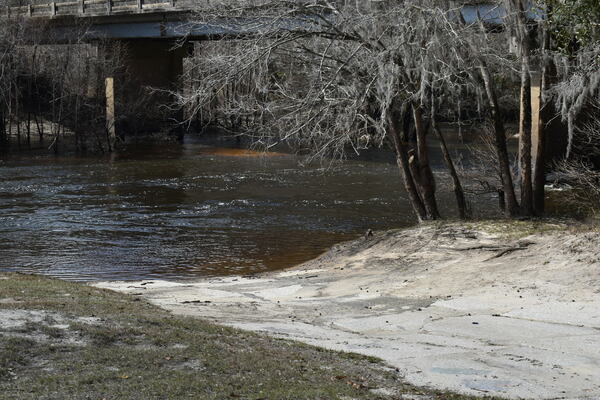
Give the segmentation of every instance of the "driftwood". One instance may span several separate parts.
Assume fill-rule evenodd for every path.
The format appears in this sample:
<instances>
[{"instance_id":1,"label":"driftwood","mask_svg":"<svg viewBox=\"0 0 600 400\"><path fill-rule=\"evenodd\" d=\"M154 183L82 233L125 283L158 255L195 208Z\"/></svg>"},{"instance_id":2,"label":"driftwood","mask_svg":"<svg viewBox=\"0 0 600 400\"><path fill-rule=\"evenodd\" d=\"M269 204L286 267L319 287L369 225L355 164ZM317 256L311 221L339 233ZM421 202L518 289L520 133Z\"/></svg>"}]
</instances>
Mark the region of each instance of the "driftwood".
<instances>
[{"instance_id":1,"label":"driftwood","mask_svg":"<svg viewBox=\"0 0 600 400\"><path fill-rule=\"evenodd\" d=\"M478 250L489 251L494 251L498 253L486 260L487 261L498 258L502 257L513 252L527 249L530 246L536 243L528 241L521 241L514 244L508 245L482 245L467 247L459 248L449 247L445 247L446 249L458 251L474 251Z\"/></svg>"}]
</instances>

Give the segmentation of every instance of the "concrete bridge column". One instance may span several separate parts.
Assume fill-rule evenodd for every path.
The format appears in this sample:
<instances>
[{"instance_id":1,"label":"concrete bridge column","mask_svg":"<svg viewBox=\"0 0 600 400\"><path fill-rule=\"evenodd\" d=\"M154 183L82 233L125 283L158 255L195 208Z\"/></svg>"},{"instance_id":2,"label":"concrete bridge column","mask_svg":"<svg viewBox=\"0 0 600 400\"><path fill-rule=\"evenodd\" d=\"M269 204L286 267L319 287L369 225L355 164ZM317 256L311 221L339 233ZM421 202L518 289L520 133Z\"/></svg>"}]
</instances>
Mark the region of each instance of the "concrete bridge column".
<instances>
[{"instance_id":1,"label":"concrete bridge column","mask_svg":"<svg viewBox=\"0 0 600 400\"><path fill-rule=\"evenodd\" d=\"M170 107L173 100L171 92L179 89L183 72L184 59L190 53L189 46L176 46L172 41L160 40L133 40L122 42L125 53L123 64L114 80L107 79L107 126L114 126L112 133L121 137L134 136L139 133L154 133L167 129L172 130L175 125L182 120L182 113ZM112 123L108 105L111 99L109 91L109 83L113 85L111 90L113 103L112 110Z\"/></svg>"}]
</instances>

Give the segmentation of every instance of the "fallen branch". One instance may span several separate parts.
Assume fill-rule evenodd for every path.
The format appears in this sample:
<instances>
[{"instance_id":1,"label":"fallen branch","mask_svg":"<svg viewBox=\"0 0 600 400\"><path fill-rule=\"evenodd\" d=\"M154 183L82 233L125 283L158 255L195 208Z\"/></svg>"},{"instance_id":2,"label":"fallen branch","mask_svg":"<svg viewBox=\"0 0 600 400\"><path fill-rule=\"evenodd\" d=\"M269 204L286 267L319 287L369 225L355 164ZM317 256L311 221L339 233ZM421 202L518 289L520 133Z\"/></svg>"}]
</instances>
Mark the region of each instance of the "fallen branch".
<instances>
[{"instance_id":1,"label":"fallen branch","mask_svg":"<svg viewBox=\"0 0 600 400\"><path fill-rule=\"evenodd\" d=\"M526 249L535 242L520 242L515 245L483 245L468 247L461 248L449 247L439 247L445 249L459 251L472 251L476 250L491 251L498 251L495 255L485 261L487 261L501 257L512 252Z\"/></svg>"}]
</instances>

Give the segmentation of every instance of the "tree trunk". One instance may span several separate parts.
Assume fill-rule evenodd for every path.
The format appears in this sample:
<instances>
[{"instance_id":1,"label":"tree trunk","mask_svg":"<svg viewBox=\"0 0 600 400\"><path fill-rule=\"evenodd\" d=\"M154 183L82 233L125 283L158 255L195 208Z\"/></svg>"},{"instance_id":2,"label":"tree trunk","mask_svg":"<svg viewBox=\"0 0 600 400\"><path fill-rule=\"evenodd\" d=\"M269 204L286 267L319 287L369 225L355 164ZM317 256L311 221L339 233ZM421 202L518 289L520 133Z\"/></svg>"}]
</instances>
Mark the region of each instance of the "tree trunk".
<instances>
[{"instance_id":1,"label":"tree trunk","mask_svg":"<svg viewBox=\"0 0 600 400\"><path fill-rule=\"evenodd\" d=\"M0 105L0 153L7 151L8 146L8 142L6 132L6 124L5 111L3 105Z\"/></svg>"},{"instance_id":2,"label":"tree trunk","mask_svg":"<svg viewBox=\"0 0 600 400\"><path fill-rule=\"evenodd\" d=\"M40 123L40 119L38 119L38 114L35 114L34 117L37 129L37 131L39 139L39 143L42 145L43 145L44 139L44 130L43 119ZM37 113L41 114L41 110Z\"/></svg>"},{"instance_id":3,"label":"tree trunk","mask_svg":"<svg viewBox=\"0 0 600 400\"><path fill-rule=\"evenodd\" d=\"M426 211L428 220L435 220L440 218L435 195L435 180L431 169L429 163L427 144L426 140L427 130L424 125L423 120L423 111L421 105L413 105L413 116L416 130L417 148L417 162L419 177L418 184Z\"/></svg>"},{"instance_id":4,"label":"tree trunk","mask_svg":"<svg viewBox=\"0 0 600 400\"><path fill-rule=\"evenodd\" d=\"M402 175L404 186L409 198L412 207L420 223L427 218L427 213L410 170L406 133L401 123L405 118L408 112L408 106L402 105L399 110L395 110L388 118L388 133L396 154L397 163Z\"/></svg>"},{"instance_id":5,"label":"tree trunk","mask_svg":"<svg viewBox=\"0 0 600 400\"><path fill-rule=\"evenodd\" d=\"M519 161L521 197L521 214L527 216L532 216L534 212L533 207L532 164L532 158L531 154L532 144L532 119L531 96L530 53L530 42L528 29L526 23L526 17L524 8L521 0L512 0L516 3L514 6L516 24L517 36L519 40L521 65L520 117L519 124Z\"/></svg>"},{"instance_id":6,"label":"tree trunk","mask_svg":"<svg viewBox=\"0 0 600 400\"><path fill-rule=\"evenodd\" d=\"M20 94L18 91L17 83L14 86L14 99L15 109L14 116L16 125L17 145L19 151L22 150L21 135L21 127L20 112L21 114L20 107Z\"/></svg>"},{"instance_id":7,"label":"tree trunk","mask_svg":"<svg viewBox=\"0 0 600 400\"><path fill-rule=\"evenodd\" d=\"M439 141L445 164L449 171L453 182L453 188L456 200L460 220L461 219L467 219L469 213L462 186L457 172L443 135L437 124L436 118L435 99L432 94L431 126Z\"/></svg>"},{"instance_id":8,"label":"tree trunk","mask_svg":"<svg viewBox=\"0 0 600 400\"><path fill-rule=\"evenodd\" d=\"M532 120L531 97L531 80L529 68L529 55L522 55L521 78L520 118L519 155L519 163L521 179L520 185L521 189L521 211L522 215L533 216L533 198L532 175L532 158L531 154L532 146Z\"/></svg>"},{"instance_id":9,"label":"tree trunk","mask_svg":"<svg viewBox=\"0 0 600 400\"><path fill-rule=\"evenodd\" d=\"M483 82L484 88L489 105L494 126L495 140L495 146L499 161L506 207L505 211L508 216L517 216L519 208L515 193L506 143L506 134L499 107L495 88L487 66L484 61L479 59L479 68Z\"/></svg>"}]
</instances>

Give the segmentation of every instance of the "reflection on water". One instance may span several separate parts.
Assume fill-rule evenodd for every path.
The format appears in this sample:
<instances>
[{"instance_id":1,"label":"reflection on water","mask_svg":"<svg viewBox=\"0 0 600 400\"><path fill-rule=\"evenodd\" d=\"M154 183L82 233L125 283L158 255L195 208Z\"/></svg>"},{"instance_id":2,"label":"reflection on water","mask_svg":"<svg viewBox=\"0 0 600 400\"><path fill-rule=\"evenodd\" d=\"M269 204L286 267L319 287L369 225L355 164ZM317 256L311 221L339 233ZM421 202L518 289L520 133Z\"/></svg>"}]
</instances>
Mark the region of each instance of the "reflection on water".
<instances>
[{"instance_id":1,"label":"reflection on water","mask_svg":"<svg viewBox=\"0 0 600 400\"><path fill-rule=\"evenodd\" d=\"M201 275L246 274L288 267L316 256L334 243L355 237L370 228L375 230L406 226L415 222L403 194L396 166L387 162L350 161L322 168L318 166L300 167L295 156L278 153L265 157L247 150L208 147L197 143L162 145L114 155L110 158L42 157L23 156L0 161L0 269L39 273L75 280L162 278L187 278Z\"/></svg>"},{"instance_id":2,"label":"reflection on water","mask_svg":"<svg viewBox=\"0 0 600 400\"><path fill-rule=\"evenodd\" d=\"M239 148L208 147L199 150L199 154L214 155L222 156L239 157L273 157L286 156L286 153L276 152L267 152L257 151L249 149Z\"/></svg>"}]
</instances>

